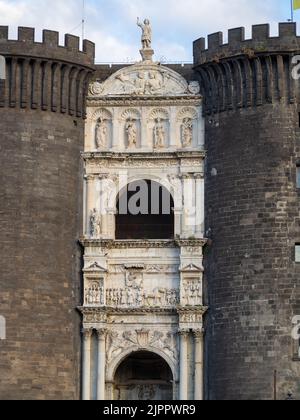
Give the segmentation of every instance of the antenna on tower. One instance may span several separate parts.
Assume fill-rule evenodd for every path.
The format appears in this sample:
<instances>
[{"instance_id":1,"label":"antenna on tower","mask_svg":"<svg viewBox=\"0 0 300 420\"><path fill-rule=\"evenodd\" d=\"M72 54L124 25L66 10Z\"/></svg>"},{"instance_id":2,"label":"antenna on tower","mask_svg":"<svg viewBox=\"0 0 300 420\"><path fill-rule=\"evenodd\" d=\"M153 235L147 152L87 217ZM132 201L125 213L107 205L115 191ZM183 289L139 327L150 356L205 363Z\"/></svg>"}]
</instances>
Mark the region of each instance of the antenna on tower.
<instances>
[{"instance_id":1,"label":"antenna on tower","mask_svg":"<svg viewBox=\"0 0 300 420\"><path fill-rule=\"evenodd\" d=\"M85 36L85 21L86 23L85 18L85 0L82 0L82 41L84 40Z\"/></svg>"}]
</instances>

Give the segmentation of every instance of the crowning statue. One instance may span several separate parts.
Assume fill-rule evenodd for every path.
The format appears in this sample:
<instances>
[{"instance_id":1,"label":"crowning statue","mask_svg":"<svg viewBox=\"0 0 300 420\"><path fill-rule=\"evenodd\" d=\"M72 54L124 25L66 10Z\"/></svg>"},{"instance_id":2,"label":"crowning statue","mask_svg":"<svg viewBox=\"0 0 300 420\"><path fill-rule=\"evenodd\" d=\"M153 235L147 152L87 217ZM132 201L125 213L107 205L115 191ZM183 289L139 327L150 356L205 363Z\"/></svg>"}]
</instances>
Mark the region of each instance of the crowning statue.
<instances>
[{"instance_id":1,"label":"crowning statue","mask_svg":"<svg viewBox=\"0 0 300 420\"><path fill-rule=\"evenodd\" d=\"M142 48L140 51L144 62L145 61L152 61L152 59L154 52L152 49L152 29L150 23L151 22L147 19L144 20L144 23L141 22L139 18L137 18L137 24L142 30L142 36L141 40L142 44Z\"/></svg>"}]
</instances>

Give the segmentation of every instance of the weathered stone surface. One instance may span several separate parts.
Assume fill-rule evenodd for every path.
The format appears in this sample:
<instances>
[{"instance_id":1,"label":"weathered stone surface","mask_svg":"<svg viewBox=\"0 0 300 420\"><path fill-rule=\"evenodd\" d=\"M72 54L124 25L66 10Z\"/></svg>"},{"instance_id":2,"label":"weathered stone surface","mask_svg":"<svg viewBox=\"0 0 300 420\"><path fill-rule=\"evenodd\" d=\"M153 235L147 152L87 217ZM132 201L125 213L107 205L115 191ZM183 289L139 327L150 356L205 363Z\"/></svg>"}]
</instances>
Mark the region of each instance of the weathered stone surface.
<instances>
[{"instance_id":1,"label":"weathered stone surface","mask_svg":"<svg viewBox=\"0 0 300 420\"><path fill-rule=\"evenodd\" d=\"M66 37L66 48L57 47L57 34L45 31L43 44L33 43L33 29L20 28L18 41L8 41L6 28L0 27L0 54L4 55L8 69L6 81L1 80L0 93L0 151L1 155L0 176L1 181L0 192L1 201L0 208L1 259L0 278L0 315L6 318L6 340L0 341L0 399L79 399L80 392L80 318L75 309L80 302L81 252L77 241L82 230L82 168L79 154L83 149L84 127L85 96L89 75L92 71L93 55L92 44L84 43L89 52L80 53L74 38ZM74 59L75 67L68 63Z\"/></svg>"}]
</instances>

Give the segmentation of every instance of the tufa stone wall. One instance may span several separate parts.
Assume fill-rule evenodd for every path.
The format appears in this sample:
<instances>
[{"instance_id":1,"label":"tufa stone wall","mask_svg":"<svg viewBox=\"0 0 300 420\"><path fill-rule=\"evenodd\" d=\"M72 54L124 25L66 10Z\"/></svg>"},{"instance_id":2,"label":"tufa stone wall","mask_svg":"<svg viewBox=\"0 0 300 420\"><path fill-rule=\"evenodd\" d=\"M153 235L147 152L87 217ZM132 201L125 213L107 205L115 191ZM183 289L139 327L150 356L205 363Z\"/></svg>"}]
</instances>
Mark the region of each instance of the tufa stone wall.
<instances>
[{"instance_id":1,"label":"tufa stone wall","mask_svg":"<svg viewBox=\"0 0 300 420\"><path fill-rule=\"evenodd\" d=\"M7 27L0 27L0 54L6 59L6 79L1 81L0 98L0 177L1 181L0 192L0 229L2 240L2 262L0 270L0 314L6 318L7 328L7 339L0 342L0 399L80 399L80 318L75 308L80 303L81 273L81 251L77 241L82 231L82 170L80 153L83 149L85 104L88 82L93 71L94 45L85 40L83 53L79 51L79 39L67 34L65 47L58 47L58 33L45 30L43 43L34 43L34 29L20 27L18 41L7 40Z\"/></svg>"},{"instance_id":2,"label":"tufa stone wall","mask_svg":"<svg viewBox=\"0 0 300 420\"><path fill-rule=\"evenodd\" d=\"M291 79L291 56L300 52L300 47L294 24L281 24L279 38L269 38L269 25L254 26L252 40L244 41L244 29L236 29L229 32L229 44L221 46L221 34L214 34L209 37L208 51L204 49L204 40L195 42L195 69L198 73L205 99L207 162L206 160L206 230L212 241L211 246L207 248L205 261L207 297L210 310L206 320L206 394L208 399L254 400L263 399L285 399L290 390L296 398L300 399L300 362L295 356L296 343L291 338L293 315L300 315L300 265L294 262L294 245L300 240L299 213L299 191L296 186L296 165L300 157L299 107L298 102L299 84Z\"/></svg>"}]
</instances>

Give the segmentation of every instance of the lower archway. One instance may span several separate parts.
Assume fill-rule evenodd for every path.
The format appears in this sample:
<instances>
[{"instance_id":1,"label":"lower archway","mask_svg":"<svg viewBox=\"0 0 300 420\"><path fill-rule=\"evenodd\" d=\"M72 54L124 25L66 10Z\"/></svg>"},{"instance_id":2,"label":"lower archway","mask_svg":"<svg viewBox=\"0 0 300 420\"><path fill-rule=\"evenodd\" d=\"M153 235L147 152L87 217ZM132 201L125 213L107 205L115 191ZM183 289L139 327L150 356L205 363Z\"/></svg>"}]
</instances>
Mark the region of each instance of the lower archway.
<instances>
[{"instance_id":1,"label":"lower archway","mask_svg":"<svg viewBox=\"0 0 300 420\"><path fill-rule=\"evenodd\" d=\"M140 351L131 354L121 363L116 372L114 380L114 400L133 401L145 400L143 401L160 400L164 401L173 400L173 383L174 385L173 375L171 369L165 360L159 356L153 353L144 351Z\"/></svg>"}]
</instances>

